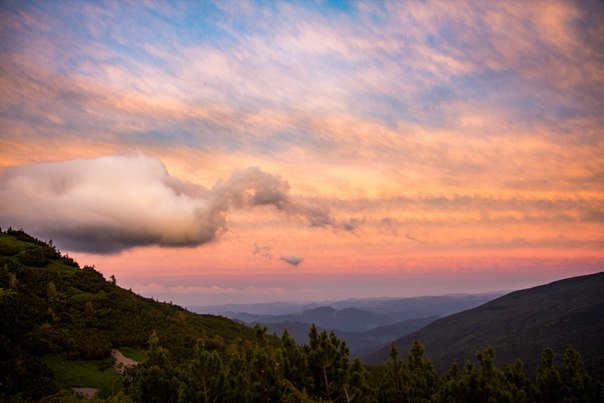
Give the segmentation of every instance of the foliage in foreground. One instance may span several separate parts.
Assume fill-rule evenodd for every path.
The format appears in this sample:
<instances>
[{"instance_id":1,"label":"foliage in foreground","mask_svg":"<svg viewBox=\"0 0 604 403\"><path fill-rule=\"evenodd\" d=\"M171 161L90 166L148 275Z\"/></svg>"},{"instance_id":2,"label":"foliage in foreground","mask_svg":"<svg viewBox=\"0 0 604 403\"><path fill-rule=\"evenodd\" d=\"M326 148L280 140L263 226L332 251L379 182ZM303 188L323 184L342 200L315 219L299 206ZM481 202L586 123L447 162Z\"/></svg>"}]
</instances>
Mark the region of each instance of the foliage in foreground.
<instances>
[{"instance_id":1,"label":"foliage in foreground","mask_svg":"<svg viewBox=\"0 0 604 403\"><path fill-rule=\"evenodd\" d=\"M276 347L269 343L264 328L256 326L257 341L253 346L229 345L223 349L209 348L200 339L187 365L173 366L169 358L169 351L159 346L158 338L154 334L150 341L149 360L126 374L126 391L134 401L159 402L376 402L604 402L604 391L602 384L592 379L584 368L579 353L569 347L564 354L564 366L560 367L553 362L554 352L550 349L543 350L541 367L533 379L528 377L520 360L502 369L494 366L495 352L491 346L476 354L476 363L468 362L460 370L455 363L443 377L435 371L420 342L415 341L404 361L399 358L396 347L392 345L390 358L383 367L372 368L370 373L359 360L350 362L347 346L332 333L318 332L313 325L309 334L309 342L299 348L285 330L281 338L281 345Z\"/></svg>"}]
</instances>

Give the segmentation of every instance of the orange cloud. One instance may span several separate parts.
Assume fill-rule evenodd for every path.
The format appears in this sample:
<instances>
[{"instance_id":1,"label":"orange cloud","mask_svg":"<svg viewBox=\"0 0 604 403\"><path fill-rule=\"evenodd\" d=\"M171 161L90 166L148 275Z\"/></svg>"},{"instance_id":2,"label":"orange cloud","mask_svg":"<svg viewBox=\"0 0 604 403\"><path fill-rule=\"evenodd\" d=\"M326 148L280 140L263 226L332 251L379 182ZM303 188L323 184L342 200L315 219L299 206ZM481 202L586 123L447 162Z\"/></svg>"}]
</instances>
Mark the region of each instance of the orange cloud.
<instances>
[{"instance_id":1,"label":"orange cloud","mask_svg":"<svg viewBox=\"0 0 604 403\"><path fill-rule=\"evenodd\" d=\"M314 279L318 273L395 276L437 272L448 265L474 271L557 266L558 273L601 264L604 205L603 107L604 69L598 56L604 36L599 3L555 2L544 4L489 2L354 4L354 13L325 13L301 3L265 7L252 3L234 6L223 2L206 22L213 35L196 36L176 22L196 5L148 6L134 10L116 3L103 8L91 3L76 12L82 27L63 23L75 11L61 6L49 11L32 4L1 7L0 33L6 45L0 52L0 166L4 174L19 166L142 152L162 162L169 176L186 188L210 188L236 171L253 166L287 180L290 197L299 207L282 216L274 207L223 211L231 225L219 242L193 249L136 248L120 255L121 266L109 257L82 256L90 262L130 277L148 276L142 284L158 283L169 259L175 276L208 276L199 290L244 290L221 283L220 278L253 275L268 279L280 278L284 262L253 255L253 244L270 245L274 257L298 254L305 259L296 269L296 275ZM331 227L320 229L306 226L312 214ZM133 16L147 15L144 24Z\"/></svg>"}]
</instances>

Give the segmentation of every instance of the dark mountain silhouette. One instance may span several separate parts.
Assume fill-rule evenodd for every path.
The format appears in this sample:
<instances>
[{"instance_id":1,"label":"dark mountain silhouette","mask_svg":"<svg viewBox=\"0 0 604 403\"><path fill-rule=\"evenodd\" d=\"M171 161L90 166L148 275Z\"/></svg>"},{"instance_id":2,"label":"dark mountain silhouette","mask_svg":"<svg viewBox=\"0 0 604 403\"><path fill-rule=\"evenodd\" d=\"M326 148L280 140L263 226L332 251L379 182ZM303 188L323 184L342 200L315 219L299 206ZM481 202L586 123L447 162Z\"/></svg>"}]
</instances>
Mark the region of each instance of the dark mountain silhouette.
<instances>
[{"instance_id":1,"label":"dark mountain silhouette","mask_svg":"<svg viewBox=\"0 0 604 403\"><path fill-rule=\"evenodd\" d=\"M424 344L428 355L439 370L444 371L454 361L460 363L473 358L476 352L490 345L497 351L496 364L503 365L520 358L530 371L534 370L545 347L550 347L559 352L570 346L581 352L586 368L597 377L604 378L604 272L571 278L532 288L510 293L473 309L468 310L434 321L418 331L403 337L395 342L400 351L408 351L415 338ZM377 364L385 362L388 358L389 346L385 346L379 350L364 357L365 362Z\"/></svg>"}]
</instances>

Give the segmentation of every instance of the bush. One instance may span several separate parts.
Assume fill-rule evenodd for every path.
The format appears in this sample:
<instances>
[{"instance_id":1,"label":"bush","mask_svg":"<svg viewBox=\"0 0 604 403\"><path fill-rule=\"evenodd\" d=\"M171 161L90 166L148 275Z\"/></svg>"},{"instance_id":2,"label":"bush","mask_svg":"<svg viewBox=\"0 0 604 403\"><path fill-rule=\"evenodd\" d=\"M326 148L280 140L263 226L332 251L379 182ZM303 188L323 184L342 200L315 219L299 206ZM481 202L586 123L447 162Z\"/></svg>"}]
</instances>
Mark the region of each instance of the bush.
<instances>
[{"instance_id":1,"label":"bush","mask_svg":"<svg viewBox=\"0 0 604 403\"><path fill-rule=\"evenodd\" d=\"M46 255L42 249L38 248L29 249L25 250L23 254L19 256L19 261L23 264L28 266L37 267L44 267L47 263L47 259Z\"/></svg>"},{"instance_id":2,"label":"bush","mask_svg":"<svg viewBox=\"0 0 604 403\"><path fill-rule=\"evenodd\" d=\"M109 337L96 329L85 329L77 332L69 341L68 351L69 351L69 359L79 359L89 360L105 358L109 356L112 346Z\"/></svg>"}]
</instances>

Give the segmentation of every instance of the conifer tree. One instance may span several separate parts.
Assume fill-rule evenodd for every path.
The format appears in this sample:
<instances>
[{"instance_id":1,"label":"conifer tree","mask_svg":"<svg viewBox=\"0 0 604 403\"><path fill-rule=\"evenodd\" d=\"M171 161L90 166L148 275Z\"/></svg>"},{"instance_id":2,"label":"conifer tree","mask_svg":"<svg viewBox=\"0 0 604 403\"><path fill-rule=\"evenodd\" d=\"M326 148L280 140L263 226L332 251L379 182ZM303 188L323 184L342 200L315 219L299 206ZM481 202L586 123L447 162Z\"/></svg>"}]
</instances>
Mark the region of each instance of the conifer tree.
<instances>
[{"instance_id":1,"label":"conifer tree","mask_svg":"<svg viewBox=\"0 0 604 403\"><path fill-rule=\"evenodd\" d=\"M371 402L372 400L370 396L371 393L368 380L369 376L361 360L357 358L353 362L350 370L351 372L349 384L347 391L347 401Z\"/></svg>"},{"instance_id":2,"label":"conifer tree","mask_svg":"<svg viewBox=\"0 0 604 403\"><path fill-rule=\"evenodd\" d=\"M545 348L542 354L541 361L541 368L538 369L536 377L536 388L537 400L553 402L560 401L562 392L562 378L558 366L554 362L554 351L550 348Z\"/></svg>"},{"instance_id":3,"label":"conifer tree","mask_svg":"<svg viewBox=\"0 0 604 403\"><path fill-rule=\"evenodd\" d=\"M304 391L307 380L307 362L305 354L295 341L289 334L285 328L281 338L281 347L278 352L277 359L284 378L289 383L284 383L286 390L302 392Z\"/></svg>"},{"instance_id":4,"label":"conifer tree","mask_svg":"<svg viewBox=\"0 0 604 403\"><path fill-rule=\"evenodd\" d=\"M379 391L379 399L381 402L390 403L400 402L404 401L405 397L403 382L405 368L403 363L398 356L398 350L395 344L392 342L390 349L390 357L385 366L385 370L382 382Z\"/></svg>"},{"instance_id":5,"label":"conifer tree","mask_svg":"<svg viewBox=\"0 0 604 403\"><path fill-rule=\"evenodd\" d=\"M281 369L276 359L274 350L268 341L266 334L267 329L265 326L255 325L256 345L253 351L250 362L250 378L252 386L252 393L254 397L254 401L275 402L279 402L282 394L282 378Z\"/></svg>"},{"instance_id":6,"label":"conifer tree","mask_svg":"<svg viewBox=\"0 0 604 403\"><path fill-rule=\"evenodd\" d=\"M586 402L597 401L604 401L604 395L602 385L595 382L585 369L580 354L572 347L568 347L564 354L565 369L562 372L562 378L563 384L562 391L566 401Z\"/></svg>"},{"instance_id":7,"label":"conifer tree","mask_svg":"<svg viewBox=\"0 0 604 403\"><path fill-rule=\"evenodd\" d=\"M171 365L168 350L160 346L158 336L154 330L149 339L148 359L143 364L127 372L132 376L131 380L125 383L131 397L136 401L156 403L164 403L176 402L178 398L180 383L176 371Z\"/></svg>"},{"instance_id":8,"label":"conifer tree","mask_svg":"<svg viewBox=\"0 0 604 403\"><path fill-rule=\"evenodd\" d=\"M515 363L510 364L505 368L504 373L509 390L514 400L518 402L524 402L529 401L529 397L533 395L533 386L525 371L522 361L518 359Z\"/></svg>"},{"instance_id":9,"label":"conifer tree","mask_svg":"<svg viewBox=\"0 0 604 403\"><path fill-rule=\"evenodd\" d=\"M226 381L227 375L221 358L216 351L208 351L203 340L198 340L193 352L193 357L188 367L187 376L187 385L179 394L182 401L212 403L222 401L225 393L227 384Z\"/></svg>"},{"instance_id":10,"label":"conifer tree","mask_svg":"<svg viewBox=\"0 0 604 403\"><path fill-rule=\"evenodd\" d=\"M224 402L230 402L235 403L244 402L248 402L253 400L251 384L249 373L249 369L248 360L244 352L239 352L239 353L230 357L227 368L227 385L224 400Z\"/></svg>"},{"instance_id":11,"label":"conifer tree","mask_svg":"<svg viewBox=\"0 0 604 403\"><path fill-rule=\"evenodd\" d=\"M339 339L332 330L328 336L326 330L318 334L316 326L312 325L309 335L309 344L305 349L307 356L311 382L308 389L311 396L328 401L351 401L366 387L364 374L359 367L360 362L356 365L357 373L353 378L353 369L350 362L349 351L346 343Z\"/></svg>"},{"instance_id":12,"label":"conifer tree","mask_svg":"<svg viewBox=\"0 0 604 403\"><path fill-rule=\"evenodd\" d=\"M431 361L424 356L425 350L423 346L418 340L414 340L413 344L408 354L406 371L404 371L404 384L403 389L408 401L413 402L431 398L433 394L437 391L440 385L440 378L434 369Z\"/></svg>"}]
</instances>

